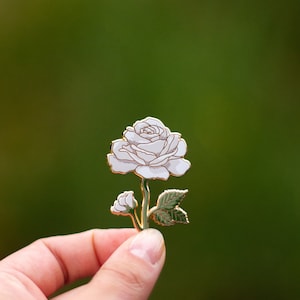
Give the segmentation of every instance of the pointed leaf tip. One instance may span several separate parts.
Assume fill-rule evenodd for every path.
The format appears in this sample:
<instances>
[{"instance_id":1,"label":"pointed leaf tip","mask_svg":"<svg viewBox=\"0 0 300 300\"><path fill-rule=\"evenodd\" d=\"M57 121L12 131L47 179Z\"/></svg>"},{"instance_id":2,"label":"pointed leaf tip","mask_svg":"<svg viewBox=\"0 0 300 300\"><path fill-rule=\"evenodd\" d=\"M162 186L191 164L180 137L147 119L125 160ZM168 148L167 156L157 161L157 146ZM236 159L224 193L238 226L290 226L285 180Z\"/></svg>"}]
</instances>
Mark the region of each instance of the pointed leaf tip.
<instances>
[{"instance_id":1,"label":"pointed leaf tip","mask_svg":"<svg viewBox=\"0 0 300 300\"><path fill-rule=\"evenodd\" d=\"M187 213L182 209L183 208L178 207L173 210L172 209L169 213L171 216L174 223L177 223L188 224L189 222Z\"/></svg>"},{"instance_id":2,"label":"pointed leaf tip","mask_svg":"<svg viewBox=\"0 0 300 300\"><path fill-rule=\"evenodd\" d=\"M160 194L157 201L157 205L156 205L159 209L163 209L168 210L173 209L180 204L183 199L187 193L188 191L189 190L168 189L170 190L165 190L164 192Z\"/></svg>"}]
</instances>

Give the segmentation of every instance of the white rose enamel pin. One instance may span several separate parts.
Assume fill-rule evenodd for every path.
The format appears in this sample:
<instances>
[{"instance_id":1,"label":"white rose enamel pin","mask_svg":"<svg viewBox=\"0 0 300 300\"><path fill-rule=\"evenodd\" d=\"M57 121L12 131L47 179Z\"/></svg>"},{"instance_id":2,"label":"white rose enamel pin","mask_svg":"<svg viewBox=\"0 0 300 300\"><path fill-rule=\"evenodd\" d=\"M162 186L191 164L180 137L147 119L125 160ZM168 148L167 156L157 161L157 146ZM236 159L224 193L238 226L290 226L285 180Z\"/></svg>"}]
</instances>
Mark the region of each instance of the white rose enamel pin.
<instances>
[{"instance_id":1,"label":"white rose enamel pin","mask_svg":"<svg viewBox=\"0 0 300 300\"><path fill-rule=\"evenodd\" d=\"M178 223L189 224L187 213L179 206L189 190L167 189L159 195L155 206L150 208L150 195L149 180L167 180L170 175L178 177L184 175L191 165L189 161L183 158L187 150L187 146L185 140L181 138L181 133L171 132L158 118L148 117L135 122L132 127L129 125L123 133L123 138L112 141L111 152L107 155L107 159L112 172L122 174L133 172L141 178L141 190L143 198L141 202L140 217L138 215L139 202L135 199L133 191L125 191L118 196L110 210L113 214L117 215L130 216L132 220L134 227L140 230L149 228L149 219L151 219L159 225L168 226Z\"/></svg>"}]
</instances>

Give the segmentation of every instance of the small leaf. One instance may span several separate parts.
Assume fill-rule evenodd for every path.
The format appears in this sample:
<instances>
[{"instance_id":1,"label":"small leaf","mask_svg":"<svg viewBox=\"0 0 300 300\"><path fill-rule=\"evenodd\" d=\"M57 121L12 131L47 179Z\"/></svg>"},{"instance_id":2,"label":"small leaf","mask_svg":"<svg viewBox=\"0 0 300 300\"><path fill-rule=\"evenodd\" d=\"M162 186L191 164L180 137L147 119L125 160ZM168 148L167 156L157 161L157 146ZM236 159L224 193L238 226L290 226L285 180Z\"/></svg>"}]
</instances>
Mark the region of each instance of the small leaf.
<instances>
[{"instance_id":1,"label":"small leaf","mask_svg":"<svg viewBox=\"0 0 300 300\"><path fill-rule=\"evenodd\" d=\"M174 223L179 223L188 224L189 222L187 214L182 208L176 207L174 210L170 210L169 213Z\"/></svg>"},{"instance_id":2,"label":"small leaf","mask_svg":"<svg viewBox=\"0 0 300 300\"><path fill-rule=\"evenodd\" d=\"M178 207L174 209L169 210L159 209L155 210L151 215L151 217L153 221L160 225L165 226L169 226L173 225L177 223L188 224L189 222L187 214L182 208Z\"/></svg>"},{"instance_id":3,"label":"small leaf","mask_svg":"<svg viewBox=\"0 0 300 300\"><path fill-rule=\"evenodd\" d=\"M176 206L180 204L180 203L183 199L188 191L189 190L168 189L170 190L165 190L164 192L159 195L157 202L157 208L162 209L170 210L175 208Z\"/></svg>"},{"instance_id":4,"label":"small leaf","mask_svg":"<svg viewBox=\"0 0 300 300\"><path fill-rule=\"evenodd\" d=\"M155 223L156 223L163 226L169 226L174 225L174 223L171 216L167 211L160 209L159 209L155 211L151 214L151 217Z\"/></svg>"}]
</instances>

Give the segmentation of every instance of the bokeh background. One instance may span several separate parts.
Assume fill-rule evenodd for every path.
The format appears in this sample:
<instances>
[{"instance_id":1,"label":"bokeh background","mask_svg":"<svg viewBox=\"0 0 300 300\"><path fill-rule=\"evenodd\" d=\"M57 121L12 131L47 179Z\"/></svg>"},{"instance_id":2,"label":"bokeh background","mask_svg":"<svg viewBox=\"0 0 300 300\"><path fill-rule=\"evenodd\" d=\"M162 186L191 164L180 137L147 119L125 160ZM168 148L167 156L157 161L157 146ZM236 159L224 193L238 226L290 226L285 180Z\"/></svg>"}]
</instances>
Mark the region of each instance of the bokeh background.
<instances>
[{"instance_id":1,"label":"bokeh background","mask_svg":"<svg viewBox=\"0 0 300 300\"><path fill-rule=\"evenodd\" d=\"M183 177L151 182L151 190L154 198L165 188L189 188L189 193L182 205L189 214L190 224L161 229L167 243L167 263L150 299L272 299L298 299L300 295L300 67L299 61L300 1L162 1L154 0L104 1L54 0L34 1L0 0L0 252L1 258L40 237L77 232L92 228L131 227L130 219L110 215L109 207L119 192L130 189L139 194L139 181L132 173L125 176L112 174L105 161L111 141L120 137L126 126L147 116L159 117L172 131L180 131L188 144L187 158L192 162L192 169Z\"/></svg>"}]
</instances>

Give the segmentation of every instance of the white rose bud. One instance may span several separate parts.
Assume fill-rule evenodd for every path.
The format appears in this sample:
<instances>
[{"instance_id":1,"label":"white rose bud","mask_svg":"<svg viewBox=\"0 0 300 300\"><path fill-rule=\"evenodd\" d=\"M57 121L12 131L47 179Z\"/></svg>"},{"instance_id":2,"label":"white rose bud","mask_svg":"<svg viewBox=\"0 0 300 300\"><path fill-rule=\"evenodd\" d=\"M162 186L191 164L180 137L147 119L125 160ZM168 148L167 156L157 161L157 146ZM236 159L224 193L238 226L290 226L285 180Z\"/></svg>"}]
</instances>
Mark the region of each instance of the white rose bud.
<instances>
[{"instance_id":1,"label":"white rose bud","mask_svg":"<svg viewBox=\"0 0 300 300\"><path fill-rule=\"evenodd\" d=\"M126 191L118 195L117 199L114 202L113 206L111 206L111 212L115 214L128 214L128 212L136 207L137 207L138 204L135 198L134 197L134 192L132 191Z\"/></svg>"}]
</instances>

